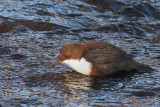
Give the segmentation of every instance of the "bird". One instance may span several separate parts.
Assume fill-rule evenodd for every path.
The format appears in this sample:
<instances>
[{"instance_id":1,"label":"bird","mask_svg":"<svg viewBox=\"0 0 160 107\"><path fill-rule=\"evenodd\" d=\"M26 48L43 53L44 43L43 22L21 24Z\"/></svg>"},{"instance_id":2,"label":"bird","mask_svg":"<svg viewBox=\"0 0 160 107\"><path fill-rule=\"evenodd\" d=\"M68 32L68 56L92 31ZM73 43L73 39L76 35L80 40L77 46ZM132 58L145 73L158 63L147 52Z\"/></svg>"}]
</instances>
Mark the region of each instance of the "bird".
<instances>
[{"instance_id":1,"label":"bird","mask_svg":"<svg viewBox=\"0 0 160 107\"><path fill-rule=\"evenodd\" d=\"M118 47L115 46L107 42L99 41L87 41L89 42L79 43L71 43L64 46L60 51L60 53L58 59L53 65L53 67L54 67L60 63L64 63L68 65L76 71L82 74L90 76L91 76L110 75L118 72L125 71L130 72L128 71L135 70L149 71L152 69L146 65L140 63L133 60L133 56L128 54L124 51Z\"/></svg>"}]
</instances>

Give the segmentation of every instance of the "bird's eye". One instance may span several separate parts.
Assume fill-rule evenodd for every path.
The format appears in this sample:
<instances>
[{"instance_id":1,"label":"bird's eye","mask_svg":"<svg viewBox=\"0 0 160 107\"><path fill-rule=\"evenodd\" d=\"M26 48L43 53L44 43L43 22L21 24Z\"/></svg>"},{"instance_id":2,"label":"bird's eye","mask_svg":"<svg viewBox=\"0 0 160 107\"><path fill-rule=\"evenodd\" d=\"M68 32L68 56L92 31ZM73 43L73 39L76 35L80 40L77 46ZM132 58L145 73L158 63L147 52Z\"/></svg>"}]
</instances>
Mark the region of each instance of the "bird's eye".
<instances>
[{"instance_id":1,"label":"bird's eye","mask_svg":"<svg viewBox=\"0 0 160 107\"><path fill-rule=\"evenodd\" d=\"M68 55L66 55L65 58L70 58L70 56Z\"/></svg>"}]
</instances>

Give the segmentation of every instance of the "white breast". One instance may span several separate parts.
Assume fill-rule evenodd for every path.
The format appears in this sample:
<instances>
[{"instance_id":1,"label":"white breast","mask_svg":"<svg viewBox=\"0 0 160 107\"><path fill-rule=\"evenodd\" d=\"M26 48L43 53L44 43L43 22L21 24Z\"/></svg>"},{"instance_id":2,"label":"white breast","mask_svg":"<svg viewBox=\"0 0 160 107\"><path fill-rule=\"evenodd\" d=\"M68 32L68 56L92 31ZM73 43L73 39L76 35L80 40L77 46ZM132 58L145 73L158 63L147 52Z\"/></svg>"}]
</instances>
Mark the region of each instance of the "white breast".
<instances>
[{"instance_id":1,"label":"white breast","mask_svg":"<svg viewBox=\"0 0 160 107\"><path fill-rule=\"evenodd\" d=\"M62 62L68 65L75 70L80 73L87 75L89 75L91 71L92 65L91 63L86 61L86 59L82 57L81 60L72 59L68 60L65 60Z\"/></svg>"}]
</instances>

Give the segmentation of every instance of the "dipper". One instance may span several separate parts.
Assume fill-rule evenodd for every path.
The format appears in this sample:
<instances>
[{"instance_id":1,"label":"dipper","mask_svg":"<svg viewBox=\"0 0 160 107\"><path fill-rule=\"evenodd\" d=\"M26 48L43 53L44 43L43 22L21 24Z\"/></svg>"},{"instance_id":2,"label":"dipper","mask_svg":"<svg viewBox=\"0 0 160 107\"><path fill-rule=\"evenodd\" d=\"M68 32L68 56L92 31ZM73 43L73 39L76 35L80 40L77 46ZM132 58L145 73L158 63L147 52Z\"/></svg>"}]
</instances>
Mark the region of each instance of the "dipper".
<instances>
[{"instance_id":1,"label":"dipper","mask_svg":"<svg viewBox=\"0 0 160 107\"><path fill-rule=\"evenodd\" d=\"M61 50L58 59L59 60L52 65L55 66L60 63L64 63L68 65L76 71L85 75L108 75L121 71L125 71L138 70L145 67L146 68L150 68L133 60L131 55L128 54L124 51L117 47L113 45L106 42L96 41L91 41L87 42L78 44L72 43L65 45Z\"/></svg>"}]
</instances>

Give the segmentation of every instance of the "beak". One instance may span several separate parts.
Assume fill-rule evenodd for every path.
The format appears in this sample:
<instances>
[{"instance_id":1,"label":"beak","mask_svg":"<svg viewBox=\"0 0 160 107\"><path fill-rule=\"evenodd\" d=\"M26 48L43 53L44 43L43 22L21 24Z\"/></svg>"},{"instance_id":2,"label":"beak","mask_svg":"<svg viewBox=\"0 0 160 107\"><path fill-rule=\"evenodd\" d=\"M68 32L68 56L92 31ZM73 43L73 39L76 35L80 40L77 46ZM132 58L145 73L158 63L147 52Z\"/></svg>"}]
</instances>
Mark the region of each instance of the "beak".
<instances>
[{"instance_id":1,"label":"beak","mask_svg":"<svg viewBox=\"0 0 160 107\"><path fill-rule=\"evenodd\" d=\"M53 66L51 67L56 68L54 67L62 62L58 60L51 65Z\"/></svg>"}]
</instances>

